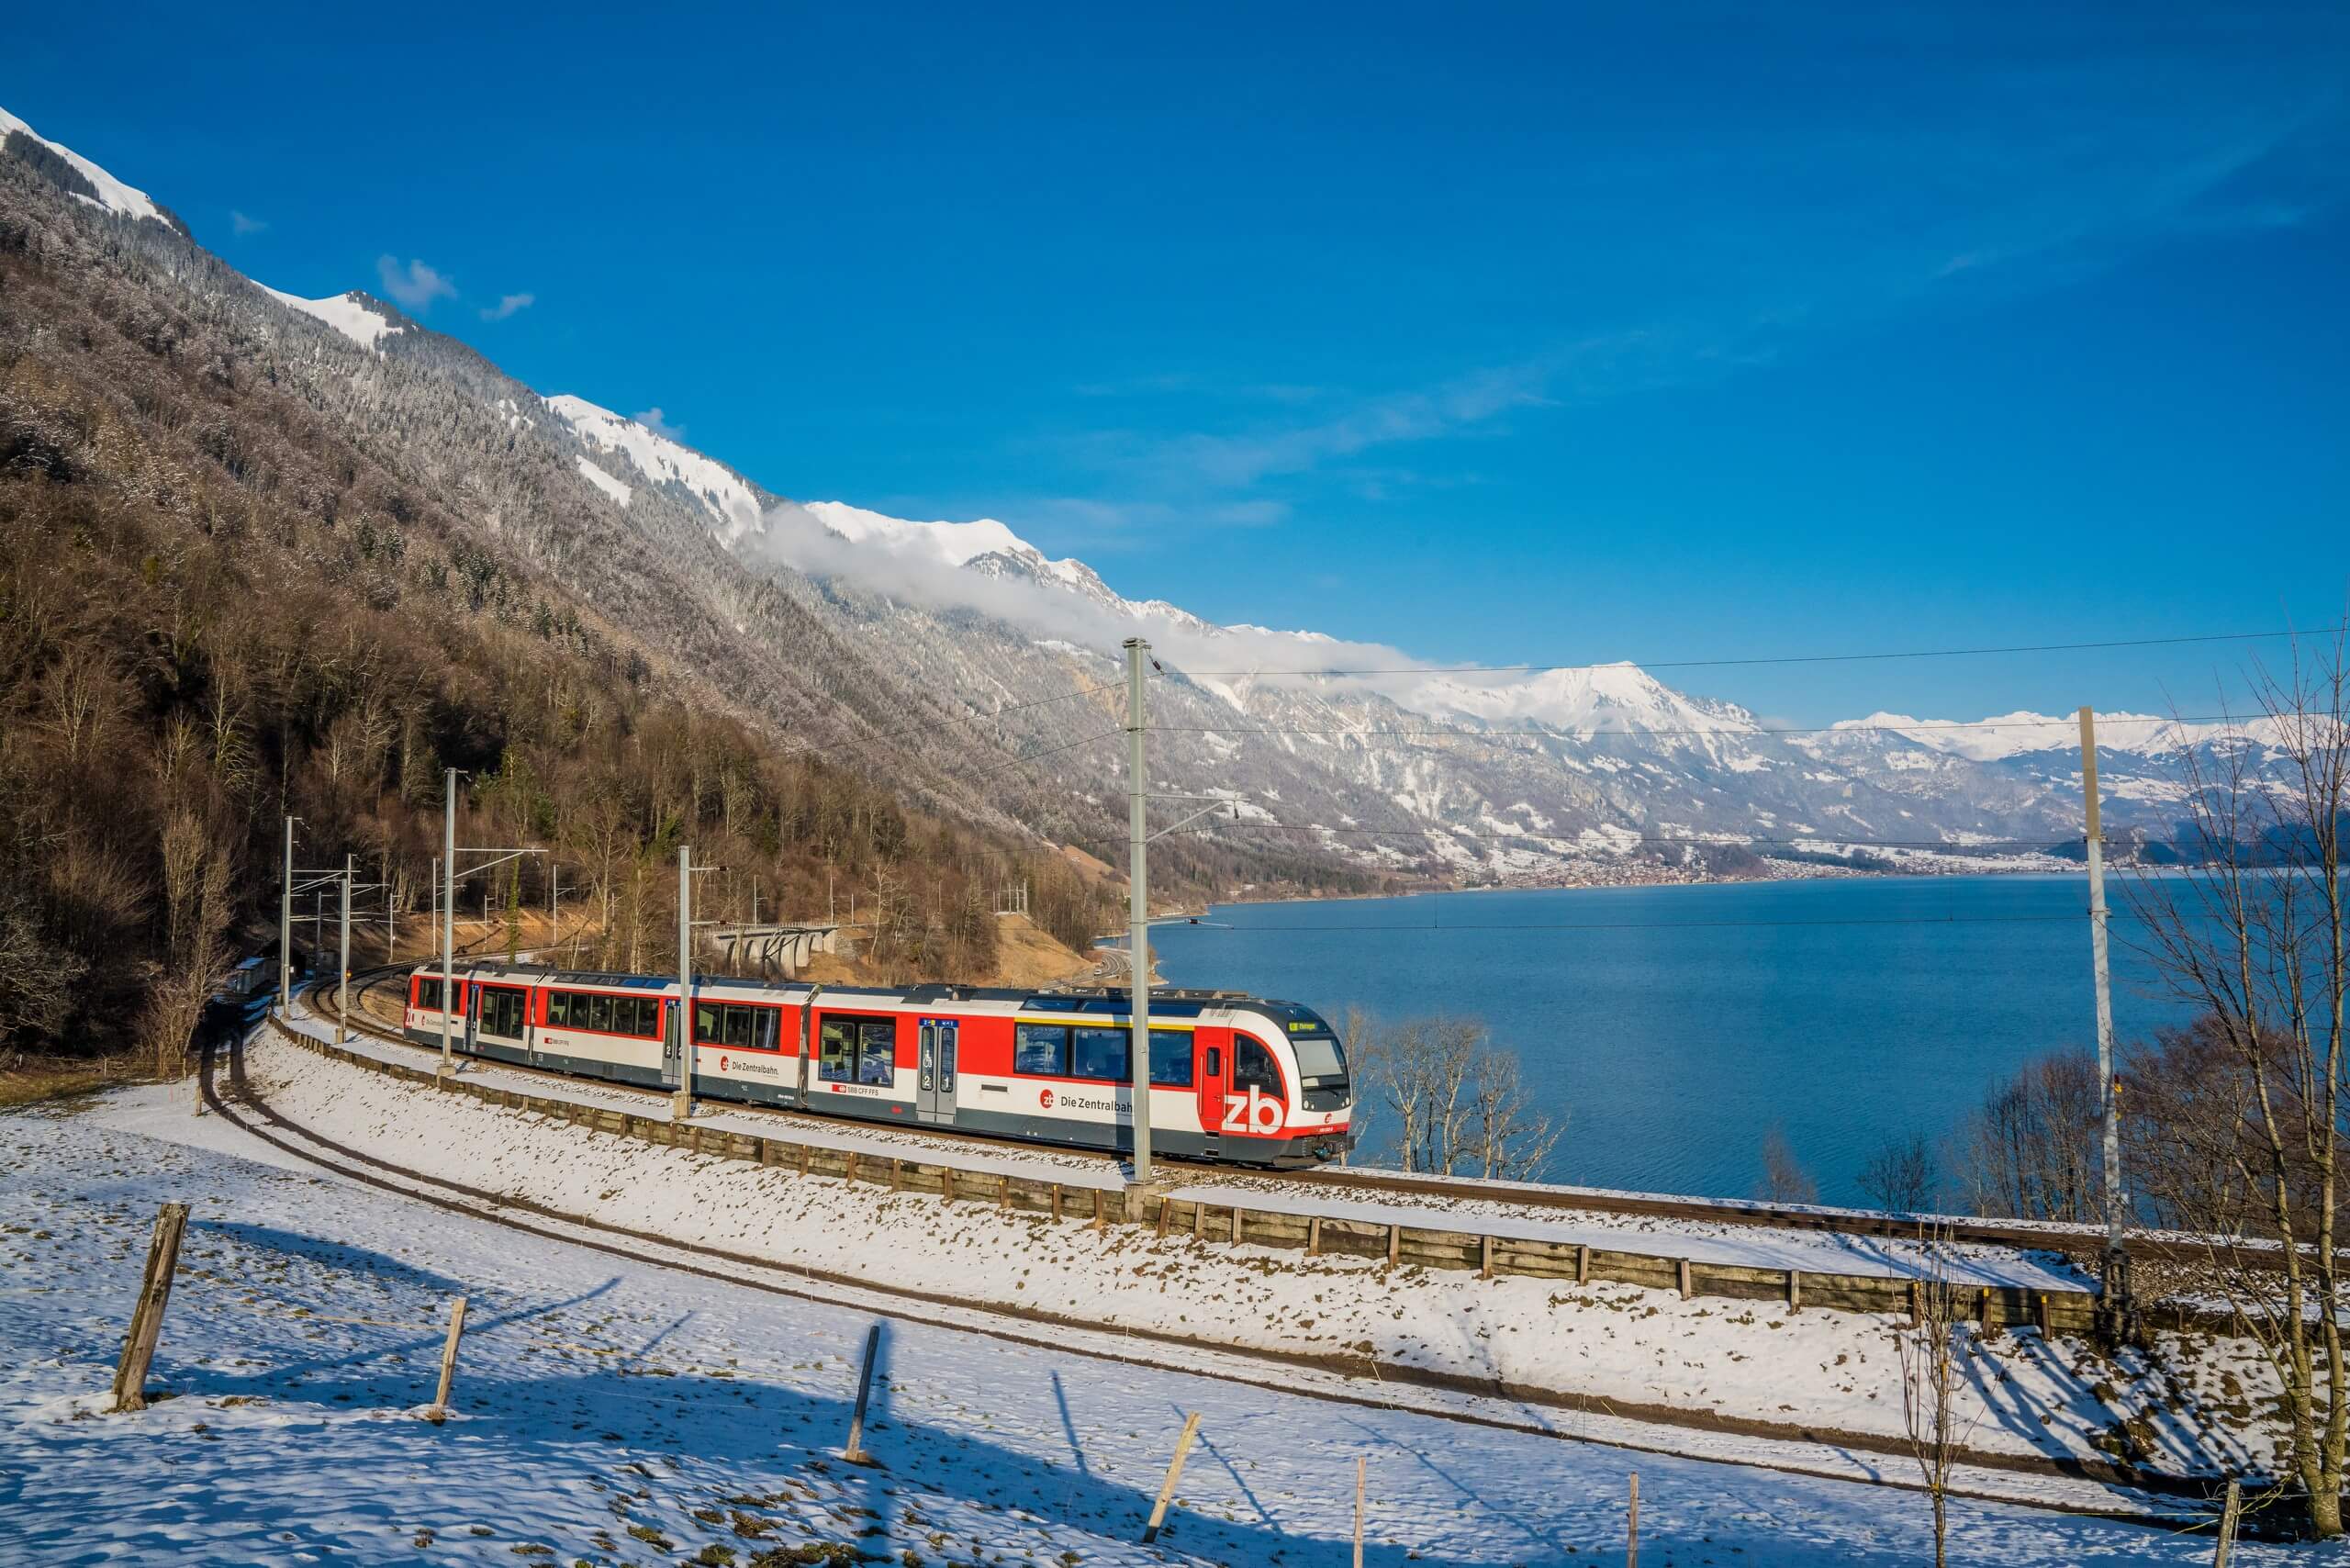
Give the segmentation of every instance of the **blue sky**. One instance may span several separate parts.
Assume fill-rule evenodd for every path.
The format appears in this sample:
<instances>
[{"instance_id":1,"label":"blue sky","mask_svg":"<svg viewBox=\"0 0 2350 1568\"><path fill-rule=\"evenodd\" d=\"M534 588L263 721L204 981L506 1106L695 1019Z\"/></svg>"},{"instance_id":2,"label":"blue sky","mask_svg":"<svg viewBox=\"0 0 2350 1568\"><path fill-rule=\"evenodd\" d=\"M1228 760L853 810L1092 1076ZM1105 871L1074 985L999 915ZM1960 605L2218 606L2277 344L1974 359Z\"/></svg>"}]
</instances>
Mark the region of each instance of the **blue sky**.
<instances>
[{"instance_id":1,"label":"blue sky","mask_svg":"<svg viewBox=\"0 0 2350 1568\"><path fill-rule=\"evenodd\" d=\"M1215 619L1310 627L1449 660L1676 659L2161 635L2338 620L2349 591L2350 13L2338 6L1578 7L884 7L380 12L41 7L12 21L0 104L177 209L207 244L271 286L315 296L397 280L412 310L536 386L666 420L778 493L927 517L1001 516L1050 553L1083 555L1129 595L1165 597ZM1946 717L2091 702L2191 711L2241 649L1675 672L1675 683L1805 722L1887 707Z\"/></svg>"}]
</instances>

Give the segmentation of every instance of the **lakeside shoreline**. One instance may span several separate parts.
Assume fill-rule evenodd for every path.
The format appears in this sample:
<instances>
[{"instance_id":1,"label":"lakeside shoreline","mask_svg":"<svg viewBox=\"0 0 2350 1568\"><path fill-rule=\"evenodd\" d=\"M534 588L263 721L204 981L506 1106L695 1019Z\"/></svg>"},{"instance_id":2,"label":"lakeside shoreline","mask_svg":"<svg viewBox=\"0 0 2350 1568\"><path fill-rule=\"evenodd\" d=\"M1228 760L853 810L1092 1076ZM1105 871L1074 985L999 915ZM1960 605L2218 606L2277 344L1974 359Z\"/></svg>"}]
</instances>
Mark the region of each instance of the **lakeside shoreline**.
<instances>
[{"instance_id":1,"label":"lakeside shoreline","mask_svg":"<svg viewBox=\"0 0 2350 1568\"><path fill-rule=\"evenodd\" d=\"M2013 879L2087 877L2086 865L2055 866L1975 866L1898 867L1881 869L1831 866L1810 867L1783 874L1754 876L1728 876L1699 873L1568 881L1533 881L1418 888L1396 891L1306 893L1262 897L1229 897L1212 899L1203 908L1310 903L1362 902L1438 895L1663 889L1680 887L1728 887L1818 881L1890 880L1975 877ZM2109 871L2139 874L2141 867L2109 867Z\"/></svg>"}]
</instances>

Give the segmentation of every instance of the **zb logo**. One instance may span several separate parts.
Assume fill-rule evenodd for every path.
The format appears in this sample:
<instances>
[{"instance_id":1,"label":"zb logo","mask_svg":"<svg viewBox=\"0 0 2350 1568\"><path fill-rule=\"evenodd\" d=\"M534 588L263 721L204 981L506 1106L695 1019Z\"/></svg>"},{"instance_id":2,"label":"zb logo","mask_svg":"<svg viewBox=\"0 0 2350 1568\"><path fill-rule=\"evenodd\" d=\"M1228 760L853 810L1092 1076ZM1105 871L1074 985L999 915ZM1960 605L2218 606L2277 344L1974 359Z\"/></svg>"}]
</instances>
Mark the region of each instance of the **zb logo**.
<instances>
[{"instance_id":1,"label":"zb logo","mask_svg":"<svg viewBox=\"0 0 2350 1568\"><path fill-rule=\"evenodd\" d=\"M1225 1100L1222 1130L1228 1132L1247 1132L1260 1128L1270 1129L1279 1122L1281 1114L1280 1103L1266 1097L1259 1085L1250 1084L1245 1098L1229 1096Z\"/></svg>"}]
</instances>

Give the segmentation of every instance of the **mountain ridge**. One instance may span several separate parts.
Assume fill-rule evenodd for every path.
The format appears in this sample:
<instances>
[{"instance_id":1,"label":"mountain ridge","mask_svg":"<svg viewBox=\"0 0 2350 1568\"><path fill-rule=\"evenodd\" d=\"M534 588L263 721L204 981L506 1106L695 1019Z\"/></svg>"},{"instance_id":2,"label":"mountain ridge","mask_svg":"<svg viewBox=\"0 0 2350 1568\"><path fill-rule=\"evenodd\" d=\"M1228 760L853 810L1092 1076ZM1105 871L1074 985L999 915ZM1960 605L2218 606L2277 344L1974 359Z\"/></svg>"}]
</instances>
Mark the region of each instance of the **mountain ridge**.
<instances>
[{"instance_id":1,"label":"mountain ridge","mask_svg":"<svg viewBox=\"0 0 2350 1568\"><path fill-rule=\"evenodd\" d=\"M1808 732L1776 731L1734 702L1680 692L1628 663L1534 671L1423 668L1392 650L1304 632L1217 624L1162 600L1126 599L1080 559L1051 559L1000 520L916 522L837 501L795 502L663 431L572 394L539 395L472 350L361 291L307 301L252 282L197 248L206 263L250 285L253 309L281 313L263 327L317 345L295 364L330 414L365 423L387 396L419 402L461 436L463 457L439 477L464 513L580 581L697 668L722 672L734 699L795 745L847 750L901 775L918 798L1076 848L1099 850L1120 831L1115 812L1117 643L1148 635L1167 672L1153 683L1154 784L1225 802L1225 812L1165 843L1172 865L1238 890L1317 866L1444 881L1642 879L1852 863L1857 851L1921 869L1982 866L1986 848L2020 851L2020 863L2078 833L2078 766L2065 763L2066 720L2014 717L2050 746L1953 745L1953 727L1890 714ZM2210 742L2137 715L2118 715L2109 809L2154 822L2180 798L2175 768L2127 745ZM84 207L193 244L183 225L83 196ZM659 558L661 592L647 603L645 565ZM1022 765L1047 749L1060 760L1042 772Z\"/></svg>"}]
</instances>

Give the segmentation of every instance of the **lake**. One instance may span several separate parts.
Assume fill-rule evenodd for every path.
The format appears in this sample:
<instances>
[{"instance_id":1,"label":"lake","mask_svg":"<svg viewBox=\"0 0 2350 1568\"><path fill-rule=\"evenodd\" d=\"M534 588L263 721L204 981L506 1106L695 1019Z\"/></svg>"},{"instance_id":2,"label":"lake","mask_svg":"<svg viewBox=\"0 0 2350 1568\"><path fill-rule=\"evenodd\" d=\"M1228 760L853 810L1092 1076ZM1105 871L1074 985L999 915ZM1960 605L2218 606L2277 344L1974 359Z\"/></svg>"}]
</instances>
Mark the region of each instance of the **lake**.
<instances>
[{"instance_id":1,"label":"lake","mask_svg":"<svg viewBox=\"0 0 2350 1568\"><path fill-rule=\"evenodd\" d=\"M1841 878L1689 886L1438 893L1391 899L1215 906L1207 924L1155 927L1161 972L1169 984L1231 988L1309 1004L1338 1023L1350 1003L1386 1018L1474 1014L1520 1055L1528 1087L1568 1124L1547 1175L1578 1184L1721 1196L1750 1196L1761 1174L1760 1143L1778 1125L1830 1203L1862 1201L1856 1170L1886 1137L1924 1131L1939 1143L1994 1082L2039 1052L2096 1037L2085 876ZM2122 881L2110 878L2116 1030L2123 1039L2184 1018L2132 950ZM1392 1117L1371 1129L1374 1145L1393 1133Z\"/></svg>"}]
</instances>

